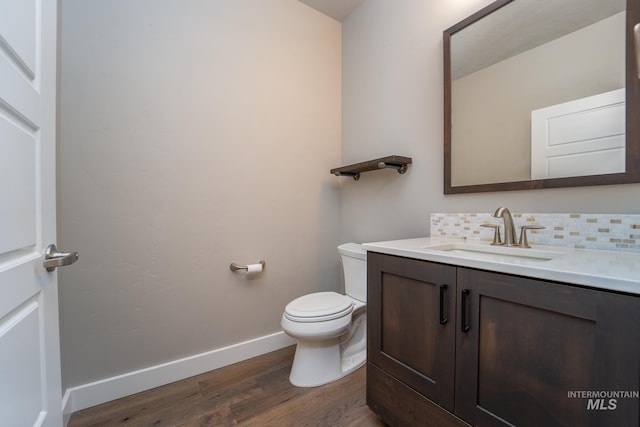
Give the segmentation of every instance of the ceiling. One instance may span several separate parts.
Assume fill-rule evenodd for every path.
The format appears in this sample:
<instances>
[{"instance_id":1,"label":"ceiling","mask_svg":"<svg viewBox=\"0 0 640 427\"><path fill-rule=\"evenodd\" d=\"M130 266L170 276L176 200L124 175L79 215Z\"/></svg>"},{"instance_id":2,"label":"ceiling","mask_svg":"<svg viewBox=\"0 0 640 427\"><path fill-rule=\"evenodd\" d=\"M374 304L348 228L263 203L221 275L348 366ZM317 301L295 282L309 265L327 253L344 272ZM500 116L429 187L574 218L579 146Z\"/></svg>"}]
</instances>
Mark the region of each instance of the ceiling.
<instances>
[{"instance_id":1,"label":"ceiling","mask_svg":"<svg viewBox=\"0 0 640 427\"><path fill-rule=\"evenodd\" d=\"M625 10L626 0L562 0L519 0L508 4L500 9L456 33L451 37L452 79L459 78L580 29Z\"/></svg>"},{"instance_id":2,"label":"ceiling","mask_svg":"<svg viewBox=\"0 0 640 427\"><path fill-rule=\"evenodd\" d=\"M298 0L301 2L340 22L341 22L365 0Z\"/></svg>"}]
</instances>

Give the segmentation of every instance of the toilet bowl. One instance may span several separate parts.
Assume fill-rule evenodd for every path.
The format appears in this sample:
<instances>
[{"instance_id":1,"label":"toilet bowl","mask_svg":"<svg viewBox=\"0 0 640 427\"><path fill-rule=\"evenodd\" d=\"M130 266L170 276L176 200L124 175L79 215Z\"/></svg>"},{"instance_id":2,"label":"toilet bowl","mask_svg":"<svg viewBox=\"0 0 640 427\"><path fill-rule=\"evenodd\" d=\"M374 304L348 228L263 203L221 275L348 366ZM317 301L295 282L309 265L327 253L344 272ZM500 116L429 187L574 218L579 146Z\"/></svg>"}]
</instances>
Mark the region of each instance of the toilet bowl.
<instances>
[{"instance_id":1,"label":"toilet bowl","mask_svg":"<svg viewBox=\"0 0 640 427\"><path fill-rule=\"evenodd\" d=\"M301 387L311 387L326 384L341 378L362 366L366 361L366 253L359 244L349 243L338 247L342 262L345 281L345 295L334 292L321 292L305 295L295 299L286 306L281 322L283 330L298 341L289 380L293 385Z\"/></svg>"}]
</instances>

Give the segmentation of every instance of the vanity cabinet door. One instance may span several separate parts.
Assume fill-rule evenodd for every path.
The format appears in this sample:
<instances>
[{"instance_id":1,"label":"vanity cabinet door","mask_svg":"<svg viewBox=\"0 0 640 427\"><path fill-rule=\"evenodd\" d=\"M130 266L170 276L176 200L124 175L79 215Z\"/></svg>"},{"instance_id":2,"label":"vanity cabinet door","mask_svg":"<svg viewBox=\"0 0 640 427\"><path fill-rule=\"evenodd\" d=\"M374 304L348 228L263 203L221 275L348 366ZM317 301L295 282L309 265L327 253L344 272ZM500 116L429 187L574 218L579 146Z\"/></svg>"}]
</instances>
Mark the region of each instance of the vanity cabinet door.
<instances>
[{"instance_id":1,"label":"vanity cabinet door","mask_svg":"<svg viewBox=\"0 0 640 427\"><path fill-rule=\"evenodd\" d=\"M451 266L368 252L368 360L387 373L439 405L452 411L454 400L454 387L456 268Z\"/></svg>"},{"instance_id":2,"label":"vanity cabinet door","mask_svg":"<svg viewBox=\"0 0 640 427\"><path fill-rule=\"evenodd\" d=\"M491 426L515 425L520 426L639 426L639 399L591 399L572 396L570 392L587 391L638 391L640 379L640 306L638 298L519 277L458 268L458 312L457 321L455 414L474 425Z\"/></svg>"}]
</instances>

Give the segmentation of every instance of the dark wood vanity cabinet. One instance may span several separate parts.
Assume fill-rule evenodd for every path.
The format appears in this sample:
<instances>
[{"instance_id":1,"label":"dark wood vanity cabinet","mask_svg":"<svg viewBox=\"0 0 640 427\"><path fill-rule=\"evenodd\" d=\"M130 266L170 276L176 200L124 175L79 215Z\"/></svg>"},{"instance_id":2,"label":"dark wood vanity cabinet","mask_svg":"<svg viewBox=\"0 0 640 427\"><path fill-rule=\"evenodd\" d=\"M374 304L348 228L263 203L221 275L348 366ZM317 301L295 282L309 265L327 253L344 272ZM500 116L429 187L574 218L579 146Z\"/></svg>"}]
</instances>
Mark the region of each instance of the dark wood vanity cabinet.
<instances>
[{"instance_id":1,"label":"dark wood vanity cabinet","mask_svg":"<svg viewBox=\"0 0 640 427\"><path fill-rule=\"evenodd\" d=\"M368 340L367 403L391 426L434 426L461 425L496 426L640 426L640 399L608 395L587 397L580 393L635 392L640 391L640 298L557 283L368 252Z\"/></svg>"},{"instance_id":2,"label":"dark wood vanity cabinet","mask_svg":"<svg viewBox=\"0 0 640 427\"><path fill-rule=\"evenodd\" d=\"M375 257L367 263L376 271L368 275L368 314L373 306L373 315L368 315L369 344L368 360L402 382L450 411L454 408L453 378L455 365L455 317L455 295L456 269L450 266L432 263L417 262L404 258L371 254Z\"/></svg>"}]
</instances>

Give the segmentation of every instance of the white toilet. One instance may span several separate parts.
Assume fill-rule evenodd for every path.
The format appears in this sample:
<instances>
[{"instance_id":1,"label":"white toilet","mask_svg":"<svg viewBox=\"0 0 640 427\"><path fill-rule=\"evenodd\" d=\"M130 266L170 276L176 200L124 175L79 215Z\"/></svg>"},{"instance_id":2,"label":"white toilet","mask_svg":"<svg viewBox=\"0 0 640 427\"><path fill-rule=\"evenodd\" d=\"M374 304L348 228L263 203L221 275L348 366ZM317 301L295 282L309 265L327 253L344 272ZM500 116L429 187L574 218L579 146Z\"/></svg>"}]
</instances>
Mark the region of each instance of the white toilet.
<instances>
[{"instance_id":1,"label":"white toilet","mask_svg":"<svg viewBox=\"0 0 640 427\"><path fill-rule=\"evenodd\" d=\"M334 292L321 292L305 295L294 300L287 305L281 321L281 326L286 333L298 341L289 380L294 386L303 387L319 386L339 379L359 368L366 362L366 299L367 295L366 262L366 252L356 242L339 245L338 250L341 257L345 284L345 295Z\"/></svg>"}]
</instances>

